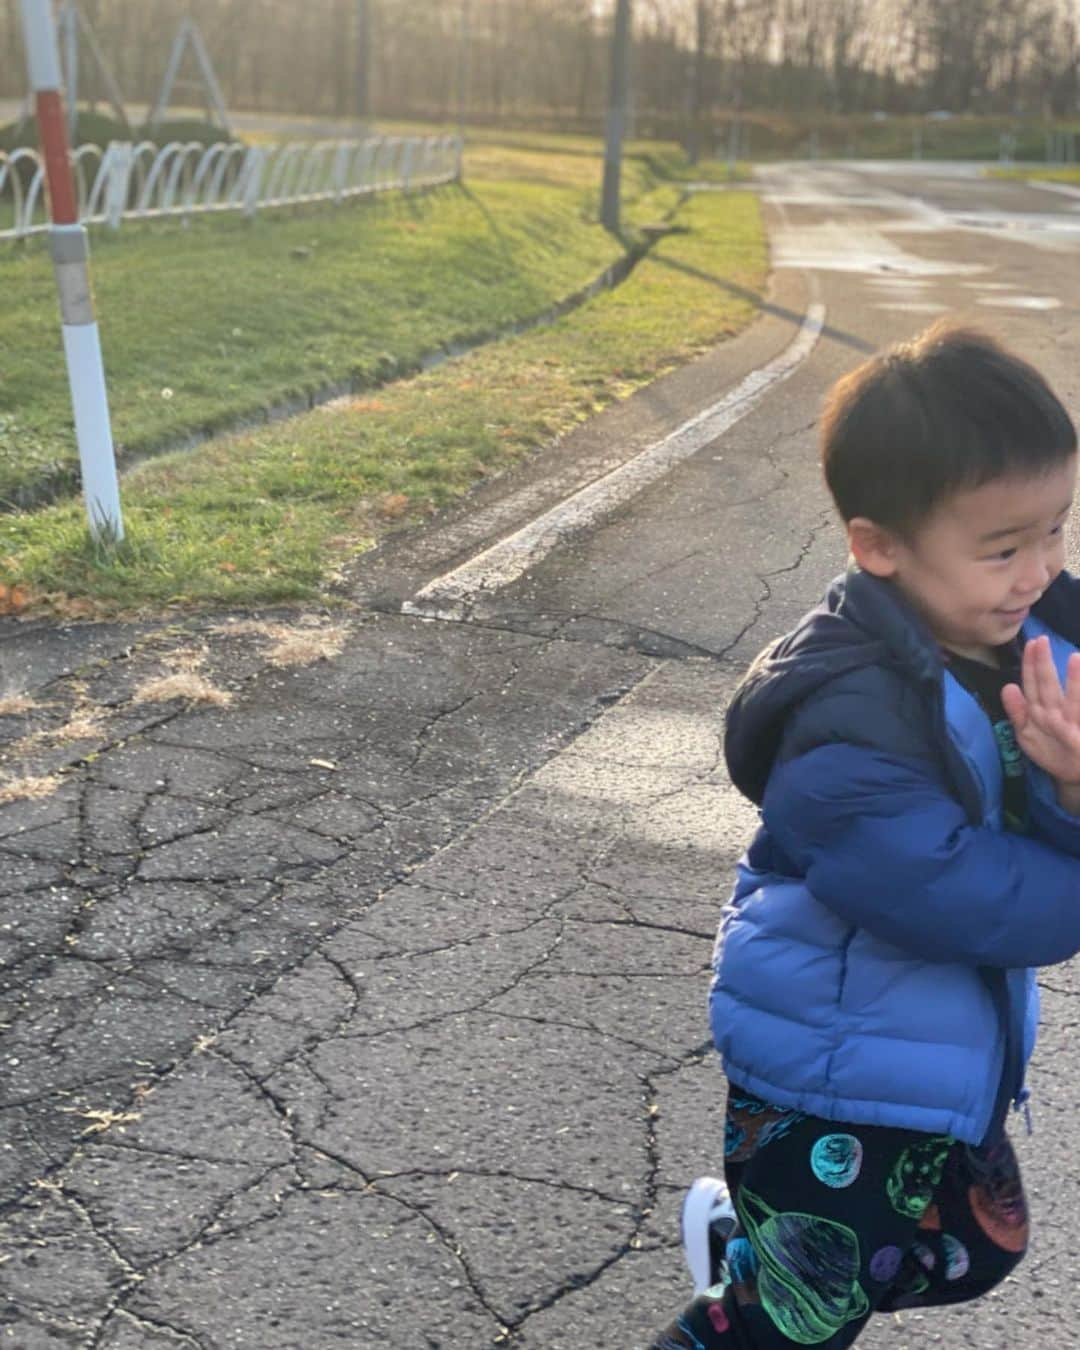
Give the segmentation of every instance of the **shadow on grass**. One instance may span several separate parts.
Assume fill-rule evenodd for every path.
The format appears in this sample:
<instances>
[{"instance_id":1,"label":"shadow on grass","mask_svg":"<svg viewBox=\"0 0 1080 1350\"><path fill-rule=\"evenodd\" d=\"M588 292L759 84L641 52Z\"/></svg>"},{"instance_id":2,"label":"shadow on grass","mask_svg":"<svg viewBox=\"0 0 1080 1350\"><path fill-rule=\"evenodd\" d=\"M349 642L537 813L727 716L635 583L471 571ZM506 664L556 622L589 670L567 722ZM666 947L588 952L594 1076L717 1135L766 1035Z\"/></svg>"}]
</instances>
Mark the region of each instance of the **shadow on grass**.
<instances>
[{"instance_id":1,"label":"shadow on grass","mask_svg":"<svg viewBox=\"0 0 1080 1350\"><path fill-rule=\"evenodd\" d=\"M463 181L459 181L452 185L454 190L467 200L472 207L481 215L493 236L500 251L507 260L512 260L512 250L502 231L496 218L481 198Z\"/></svg>"},{"instance_id":2,"label":"shadow on grass","mask_svg":"<svg viewBox=\"0 0 1080 1350\"><path fill-rule=\"evenodd\" d=\"M650 261L705 281L728 293L749 301L762 311L801 324L804 319L804 315L776 303L767 301L760 293L671 258L654 254ZM864 354L874 354L878 349L877 345L827 324L822 330L822 335Z\"/></svg>"}]
</instances>

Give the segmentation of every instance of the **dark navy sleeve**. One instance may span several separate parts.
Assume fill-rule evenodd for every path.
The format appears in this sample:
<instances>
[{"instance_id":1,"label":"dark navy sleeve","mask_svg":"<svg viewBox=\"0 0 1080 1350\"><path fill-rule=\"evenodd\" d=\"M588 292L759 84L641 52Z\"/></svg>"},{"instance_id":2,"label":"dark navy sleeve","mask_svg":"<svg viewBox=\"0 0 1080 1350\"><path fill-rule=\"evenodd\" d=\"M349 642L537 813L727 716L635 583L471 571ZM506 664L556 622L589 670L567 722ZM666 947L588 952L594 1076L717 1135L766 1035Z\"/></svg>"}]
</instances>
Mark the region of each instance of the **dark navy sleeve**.
<instances>
[{"instance_id":1,"label":"dark navy sleeve","mask_svg":"<svg viewBox=\"0 0 1080 1350\"><path fill-rule=\"evenodd\" d=\"M1063 962L1080 950L1080 861L1032 838L973 825L928 763L843 742L821 746L775 767L763 803L764 825L819 902L845 920L925 960L1003 967L1040 966Z\"/></svg>"}]
</instances>

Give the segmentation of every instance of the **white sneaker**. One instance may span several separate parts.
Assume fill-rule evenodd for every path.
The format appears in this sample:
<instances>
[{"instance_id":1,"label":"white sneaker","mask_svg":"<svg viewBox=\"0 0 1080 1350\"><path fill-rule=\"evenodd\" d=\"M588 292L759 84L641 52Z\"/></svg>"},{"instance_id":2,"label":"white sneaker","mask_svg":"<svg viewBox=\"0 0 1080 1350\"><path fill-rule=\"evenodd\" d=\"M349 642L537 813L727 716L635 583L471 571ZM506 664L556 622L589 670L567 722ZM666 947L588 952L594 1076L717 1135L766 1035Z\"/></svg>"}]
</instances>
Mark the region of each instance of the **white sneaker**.
<instances>
[{"instance_id":1,"label":"white sneaker","mask_svg":"<svg viewBox=\"0 0 1080 1350\"><path fill-rule=\"evenodd\" d=\"M696 1179L689 1189L683 1202L681 1218L682 1237L686 1258L694 1284L695 1296L719 1283L723 1272L724 1245L736 1225L737 1217L725 1183L717 1178L705 1176Z\"/></svg>"}]
</instances>

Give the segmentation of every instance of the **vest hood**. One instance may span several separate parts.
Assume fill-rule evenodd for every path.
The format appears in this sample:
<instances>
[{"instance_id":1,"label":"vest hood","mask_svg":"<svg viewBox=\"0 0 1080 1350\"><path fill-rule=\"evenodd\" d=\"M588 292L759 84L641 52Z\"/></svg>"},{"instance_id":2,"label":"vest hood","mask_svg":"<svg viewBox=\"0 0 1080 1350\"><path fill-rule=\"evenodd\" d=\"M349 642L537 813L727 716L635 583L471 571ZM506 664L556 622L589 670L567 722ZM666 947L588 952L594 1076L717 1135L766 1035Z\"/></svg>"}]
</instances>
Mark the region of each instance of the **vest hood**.
<instances>
[{"instance_id":1,"label":"vest hood","mask_svg":"<svg viewBox=\"0 0 1080 1350\"><path fill-rule=\"evenodd\" d=\"M737 690L726 716L725 753L731 781L750 799L759 805L789 718L803 702L830 681L867 665L888 666L904 670L917 681L941 682L942 658L928 630L894 585L854 567L833 582L821 604L805 616L792 632L771 644L755 660Z\"/></svg>"},{"instance_id":2,"label":"vest hood","mask_svg":"<svg viewBox=\"0 0 1080 1350\"><path fill-rule=\"evenodd\" d=\"M893 583L854 567L831 584L822 603L807 614L792 632L769 645L754 661L738 688L726 715L725 756L732 783L759 806L789 719L801 704L832 680L868 665L890 667L904 674L912 683L926 687L929 697L940 699L944 667L939 648L929 629ZM1075 645L1080 646L1080 581L1064 572L1051 584L1032 612Z\"/></svg>"}]
</instances>

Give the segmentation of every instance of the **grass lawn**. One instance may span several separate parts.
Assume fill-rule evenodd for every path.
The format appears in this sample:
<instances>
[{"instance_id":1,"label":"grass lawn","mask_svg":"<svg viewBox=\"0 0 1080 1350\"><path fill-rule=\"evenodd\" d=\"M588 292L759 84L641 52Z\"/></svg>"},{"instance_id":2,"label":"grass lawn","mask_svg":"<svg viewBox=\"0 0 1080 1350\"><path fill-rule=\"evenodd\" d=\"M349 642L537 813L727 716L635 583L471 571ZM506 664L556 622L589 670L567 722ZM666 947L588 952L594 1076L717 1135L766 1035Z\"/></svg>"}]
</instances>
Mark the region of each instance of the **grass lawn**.
<instances>
[{"instance_id":1,"label":"grass lawn","mask_svg":"<svg viewBox=\"0 0 1080 1350\"><path fill-rule=\"evenodd\" d=\"M89 544L80 501L0 517L0 580L76 613L173 605L270 602L323 595L337 568L398 520L434 510L489 473L504 469L611 401L750 322L768 265L757 199L739 190L693 196L678 209L687 233L667 236L622 286L551 325L353 399L343 408L325 409L144 463L126 475L122 487L128 538L113 555L100 554ZM135 238L97 241L95 264L118 438L130 449L243 410L288 390L302 391L350 373L368 377L410 366L425 349L535 313L589 279L622 251L594 222L597 167L577 157L489 146L469 169L469 187L369 209L263 220L252 229L233 221L139 230ZM15 433L54 454L64 429L55 383L66 396L60 366L45 380L30 354L16 348L15 382L4 372L3 396L21 390ZM35 324L37 362L57 329L44 259L29 252L0 260L0 285L8 268L38 299L22 322ZM642 224L673 208L681 195L638 161L627 174L629 222Z\"/></svg>"},{"instance_id":2,"label":"grass lawn","mask_svg":"<svg viewBox=\"0 0 1080 1350\"><path fill-rule=\"evenodd\" d=\"M1000 178L1059 182L1069 184L1080 184L1080 166L1044 165L1026 165L1007 168L998 168L987 170L989 176Z\"/></svg>"},{"instance_id":3,"label":"grass lawn","mask_svg":"<svg viewBox=\"0 0 1080 1350\"><path fill-rule=\"evenodd\" d=\"M624 253L621 245L595 225L598 165L576 157L491 149L468 167L468 183L410 197L395 194L366 203L261 214L252 223L235 217L192 217L191 222L125 223L117 234L93 231L92 267L116 443L121 457L137 455L194 431L219 428L273 404L351 379L364 385L416 367L422 355L526 319L580 288ZM28 504L43 481L70 491L77 487L77 466L53 275L43 240L0 247L0 477L0 502ZM627 220L630 228L674 208L679 193L638 160L627 172Z\"/></svg>"}]
</instances>

